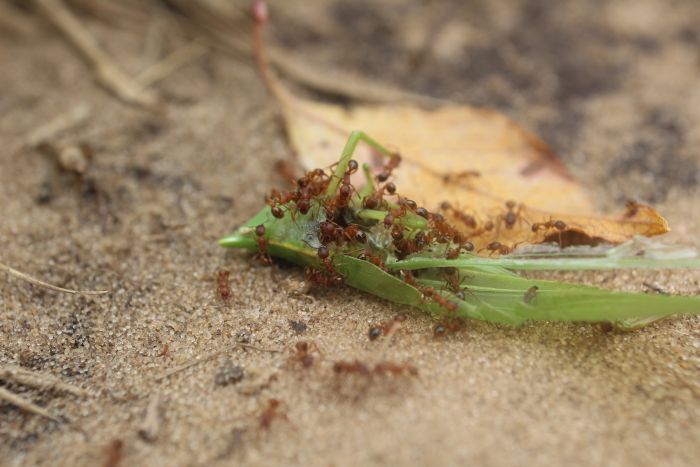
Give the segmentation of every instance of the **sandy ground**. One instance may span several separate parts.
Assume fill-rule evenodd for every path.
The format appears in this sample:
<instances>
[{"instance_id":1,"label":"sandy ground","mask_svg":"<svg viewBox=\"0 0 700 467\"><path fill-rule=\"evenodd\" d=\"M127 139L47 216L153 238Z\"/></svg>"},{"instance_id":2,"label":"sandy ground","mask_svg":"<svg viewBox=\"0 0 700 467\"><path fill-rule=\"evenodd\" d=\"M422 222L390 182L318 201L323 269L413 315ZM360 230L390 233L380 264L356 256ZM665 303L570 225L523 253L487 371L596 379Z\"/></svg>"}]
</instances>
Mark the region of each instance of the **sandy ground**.
<instances>
[{"instance_id":1,"label":"sandy ground","mask_svg":"<svg viewBox=\"0 0 700 467\"><path fill-rule=\"evenodd\" d=\"M590 325L542 323L515 329L477 322L442 340L432 339L432 318L349 289L319 291L310 298L295 294L304 277L300 270L282 264L264 268L244 253L222 251L214 241L256 212L267 189L283 183L272 167L276 160L292 157L275 107L249 64L212 53L181 69L157 87L168 100L168 113L157 115L125 105L96 85L88 68L48 26L32 39L0 34L0 168L0 261L63 287L110 289L105 297L78 297L47 291L6 276L0 277L0 361L57 376L92 393L83 399L0 383L73 423L55 423L0 403L0 463L4 465L107 465L109 445L122 442L122 465L357 465L697 465L700 455L700 317L674 318L628 334L609 333ZM548 10L549 1L451 2L425 8L421 2L306 2L297 9L284 4L273 35L276 44L304 51L310 62L337 70L352 70L402 88L460 102L496 107L545 137L605 210L631 197L655 203L674 229L667 239L697 245L700 161L700 4L694 1L645 0L581 2L570 0ZM59 142L90 144L95 154L83 178L61 171L52 158L24 145L33 129L83 103L92 108L89 122L60 137ZM629 290L644 290L644 280L674 293L698 294L700 274L686 272L597 274L559 274L555 277ZM143 69L153 60L143 52L145 31L135 32L91 19L88 27L131 74ZM419 369L418 378L337 380L331 372L332 361L353 359L409 362ZM405 312L409 318L390 343L367 340L368 326ZM309 370L289 360L295 341L315 341L322 353ZM158 399L159 430L153 442L138 437L148 404ZM239 384L218 385L215 378L231 364L244 367L245 377ZM216 297L216 272L230 270L232 297L226 302ZM281 401L280 414L265 431L259 417L271 398ZM163 379L165 372L196 359L214 355L207 361ZM235 347L243 339L263 350Z\"/></svg>"}]
</instances>

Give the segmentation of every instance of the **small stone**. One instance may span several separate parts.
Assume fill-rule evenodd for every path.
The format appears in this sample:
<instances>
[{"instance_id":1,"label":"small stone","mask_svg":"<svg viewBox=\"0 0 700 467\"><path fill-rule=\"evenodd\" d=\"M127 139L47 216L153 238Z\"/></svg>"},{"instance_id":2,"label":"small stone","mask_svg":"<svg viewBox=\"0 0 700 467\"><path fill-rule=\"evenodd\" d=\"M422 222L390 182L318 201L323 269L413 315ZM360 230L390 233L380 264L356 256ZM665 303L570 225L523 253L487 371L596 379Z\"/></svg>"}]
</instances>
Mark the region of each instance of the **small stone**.
<instances>
[{"instance_id":1,"label":"small stone","mask_svg":"<svg viewBox=\"0 0 700 467\"><path fill-rule=\"evenodd\" d=\"M36 202L41 205L49 204L52 200L54 195L52 186L50 182L46 181L40 185L36 199Z\"/></svg>"},{"instance_id":2,"label":"small stone","mask_svg":"<svg viewBox=\"0 0 700 467\"><path fill-rule=\"evenodd\" d=\"M252 335L251 332L245 329L238 330L235 337L237 342L243 344L247 344L251 343L252 339Z\"/></svg>"},{"instance_id":3,"label":"small stone","mask_svg":"<svg viewBox=\"0 0 700 467\"><path fill-rule=\"evenodd\" d=\"M241 381L244 377L244 369L242 366L234 364L232 360L226 360L219 370L215 378L215 385L220 386L226 386L230 384L235 384Z\"/></svg>"}]
</instances>

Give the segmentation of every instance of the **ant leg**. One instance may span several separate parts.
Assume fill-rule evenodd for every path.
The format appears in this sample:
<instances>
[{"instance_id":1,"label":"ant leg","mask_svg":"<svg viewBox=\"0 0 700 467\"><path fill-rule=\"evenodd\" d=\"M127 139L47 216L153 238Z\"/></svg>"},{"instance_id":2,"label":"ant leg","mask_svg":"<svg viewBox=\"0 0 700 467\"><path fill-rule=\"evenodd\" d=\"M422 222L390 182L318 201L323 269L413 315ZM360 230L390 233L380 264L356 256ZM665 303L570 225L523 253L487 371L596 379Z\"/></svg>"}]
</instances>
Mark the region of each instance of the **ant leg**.
<instances>
[{"instance_id":1,"label":"ant leg","mask_svg":"<svg viewBox=\"0 0 700 467\"><path fill-rule=\"evenodd\" d=\"M388 157L394 154L362 131L355 130L350 135L342 152L341 158L336 167L334 175L327 188L325 195L330 196L335 193L347 169L348 164L352 157L359 142L362 141L380 153Z\"/></svg>"}]
</instances>

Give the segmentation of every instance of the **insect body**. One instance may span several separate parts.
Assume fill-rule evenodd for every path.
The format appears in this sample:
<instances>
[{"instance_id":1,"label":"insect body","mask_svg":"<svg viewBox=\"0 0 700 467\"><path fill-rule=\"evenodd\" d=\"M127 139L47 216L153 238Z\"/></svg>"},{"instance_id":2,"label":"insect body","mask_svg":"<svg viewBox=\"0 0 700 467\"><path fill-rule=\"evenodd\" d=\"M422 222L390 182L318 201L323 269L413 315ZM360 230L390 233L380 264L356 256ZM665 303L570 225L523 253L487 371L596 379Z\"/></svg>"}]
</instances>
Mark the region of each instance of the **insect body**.
<instances>
[{"instance_id":1,"label":"insect body","mask_svg":"<svg viewBox=\"0 0 700 467\"><path fill-rule=\"evenodd\" d=\"M638 257L626 262L624 257L561 258L544 255L531 260L512 255L513 247L498 241L498 229L514 229L518 222L527 222L522 216L523 207L513 202L506 203L506 211L496 219L480 223L467 214L454 216L474 237L496 230L495 239L478 251L501 255L497 258L476 257L467 253L474 248L469 237L450 223L445 217L401 196L394 182L388 180L402 159L361 132L352 132L339 163L328 173L317 168L297 179L295 188L287 193L273 191L268 198L268 205L235 233L219 241L224 246L251 249L265 264L270 262L269 252L306 267L307 282L324 286L345 284L395 302L455 317L481 319L518 325L528 319L558 319L570 321L624 321L626 326L643 324L670 314L700 312L700 301L693 297L625 294L553 282L544 287L504 269L556 269L570 264L572 268L623 267L660 264L657 260ZM386 161L378 175L372 176L367 166L363 166L366 182L358 191L351 183L351 175L359 171L359 164L352 159L353 150L362 141L384 157ZM333 370L339 374L413 374L406 366L371 366L356 362L337 362ZM562 244L562 234L571 228L562 220L548 219L531 225L532 232L557 233ZM458 280L453 283L437 272L441 267L459 270ZM312 360L314 350L299 348L297 356L302 365ZM368 336L372 339L384 335L385 327L381 324L370 329ZM447 214L454 213L450 202L439 206ZM627 215L634 216L640 207L630 204ZM442 323L435 333L449 332L449 327ZM673 260L663 263L666 267L684 264ZM700 261L691 261L687 265L700 268ZM523 295L513 295L514 290L527 290ZM528 305L527 315L521 313L523 304Z\"/></svg>"},{"instance_id":2,"label":"insect body","mask_svg":"<svg viewBox=\"0 0 700 467\"><path fill-rule=\"evenodd\" d=\"M320 350L317 345L313 342L304 341L300 341L295 344L294 353L290 360L298 362L305 368L309 368L314 365L315 358L314 353L320 353Z\"/></svg>"},{"instance_id":3,"label":"insect body","mask_svg":"<svg viewBox=\"0 0 700 467\"><path fill-rule=\"evenodd\" d=\"M218 294L221 299L226 300L231 297L231 293L229 281L230 273L229 271L222 270L217 272L217 290Z\"/></svg>"}]
</instances>

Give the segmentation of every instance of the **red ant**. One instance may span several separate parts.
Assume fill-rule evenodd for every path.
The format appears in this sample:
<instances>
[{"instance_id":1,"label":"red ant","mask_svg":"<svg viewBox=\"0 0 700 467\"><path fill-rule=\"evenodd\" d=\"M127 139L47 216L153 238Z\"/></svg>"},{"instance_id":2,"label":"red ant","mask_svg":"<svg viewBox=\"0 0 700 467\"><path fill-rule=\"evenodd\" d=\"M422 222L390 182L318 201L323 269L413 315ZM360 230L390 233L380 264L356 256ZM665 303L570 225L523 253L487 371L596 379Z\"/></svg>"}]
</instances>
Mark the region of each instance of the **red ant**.
<instances>
[{"instance_id":1,"label":"red ant","mask_svg":"<svg viewBox=\"0 0 700 467\"><path fill-rule=\"evenodd\" d=\"M319 226L319 240L323 243L335 243L339 245L345 242L350 243L355 242L362 243L366 243L367 239L366 233L362 231L360 226L356 224L351 224L344 228L337 225L335 222L326 220L321 222Z\"/></svg>"},{"instance_id":2,"label":"red ant","mask_svg":"<svg viewBox=\"0 0 700 467\"><path fill-rule=\"evenodd\" d=\"M457 247L447 250L446 255L446 259L453 259L458 258L462 250L469 252L474 250L474 245L470 242L462 239L458 232L455 236L454 241L458 244Z\"/></svg>"},{"instance_id":3,"label":"red ant","mask_svg":"<svg viewBox=\"0 0 700 467\"><path fill-rule=\"evenodd\" d=\"M394 169L398 167L401 161L401 157L399 153L395 153L390 156L388 163L383 166L383 171L376 176L377 181L381 183L386 181L391 175Z\"/></svg>"},{"instance_id":4,"label":"red ant","mask_svg":"<svg viewBox=\"0 0 700 467\"><path fill-rule=\"evenodd\" d=\"M519 219L528 222L521 217L521 213L524 206L523 204L517 205L516 202L511 200L504 202L507 210L505 214L502 214L497 217L497 224L496 235L497 237L500 230L501 224L504 222L506 229L512 230L515 225ZM516 212L516 205L518 210Z\"/></svg>"},{"instance_id":5,"label":"red ant","mask_svg":"<svg viewBox=\"0 0 700 467\"><path fill-rule=\"evenodd\" d=\"M390 211L390 215L392 215L394 219L405 216L409 212L416 212L418 209L417 203L415 201L400 196L397 203L399 207L395 208ZM428 219L429 213L423 208L422 208L425 213L425 218Z\"/></svg>"},{"instance_id":6,"label":"red ant","mask_svg":"<svg viewBox=\"0 0 700 467\"><path fill-rule=\"evenodd\" d=\"M218 294L221 299L226 300L231 297L231 291L229 282L230 272L226 270L220 270L217 274L217 290Z\"/></svg>"},{"instance_id":7,"label":"red ant","mask_svg":"<svg viewBox=\"0 0 700 467\"><path fill-rule=\"evenodd\" d=\"M339 228L334 222L326 220L327 221L322 221L319 225L319 239L322 243L326 243L335 242L337 238L337 231Z\"/></svg>"},{"instance_id":8,"label":"red ant","mask_svg":"<svg viewBox=\"0 0 700 467\"><path fill-rule=\"evenodd\" d=\"M392 239L393 239L395 244L403 240L404 230L405 229L398 224L394 224L391 229L391 233Z\"/></svg>"},{"instance_id":9,"label":"red ant","mask_svg":"<svg viewBox=\"0 0 700 467\"><path fill-rule=\"evenodd\" d=\"M319 271L311 267L307 267L305 270L305 274L308 286L315 284L325 287L338 286L343 285L343 279L340 275L334 274L328 274L323 271Z\"/></svg>"},{"instance_id":10,"label":"red ant","mask_svg":"<svg viewBox=\"0 0 700 467\"><path fill-rule=\"evenodd\" d=\"M393 243L396 249L396 254L399 259L402 259L410 254L416 253L421 251L428 245L432 243L433 239L431 232L427 234L423 231L419 231L411 238L404 238Z\"/></svg>"},{"instance_id":11,"label":"red ant","mask_svg":"<svg viewBox=\"0 0 700 467\"><path fill-rule=\"evenodd\" d=\"M493 230L495 226L494 222L491 220L487 220L483 225L483 226L471 234L474 236L480 236L484 234Z\"/></svg>"},{"instance_id":12,"label":"red ant","mask_svg":"<svg viewBox=\"0 0 700 467\"><path fill-rule=\"evenodd\" d=\"M392 214L390 213L386 215L383 221L384 226L388 229L392 227L394 223L395 219L395 216Z\"/></svg>"},{"instance_id":13,"label":"red ant","mask_svg":"<svg viewBox=\"0 0 700 467\"><path fill-rule=\"evenodd\" d=\"M489 243L486 247L479 250L480 251L486 250L491 252L491 254L496 252L502 255L510 254L513 250L513 248L503 244L497 241L492 241L494 242Z\"/></svg>"},{"instance_id":14,"label":"red ant","mask_svg":"<svg viewBox=\"0 0 700 467\"><path fill-rule=\"evenodd\" d=\"M106 455L106 459L103 465L106 467L117 467L121 462L124 456L124 442L120 439L114 439L110 444L106 446L104 450Z\"/></svg>"},{"instance_id":15,"label":"red ant","mask_svg":"<svg viewBox=\"0 0 700 467\"><path fill-rule=\"evenodd\" d=\"M386 202L383 198L383 189L375 191L371 194L362 199L362 203L363 207L369 209L379 209L383 208L386 204Z\"/></svg>"},{"instance_id":16,"label":"red ant","mask_svg":"<svg viewBox=\"0 0 700 467\"><path fill-rule=\"evenodd\" d=\"M377 375L385 375L390 374L393 376L400 376L404 375L417 376L418 372L417 368L412 365L408 364L398 364L391 362L378 362L373 369L373 373Z\"/></svg>"},{"instance_id":17,"label":"red ant","mask_svg":"<svg viewBox=\"0 0 700 467\"><path fill-rule=\"evenodd\" d=\"M414 275L409 271L402 271L403 278L404 282L405 282L415 288L416 288L420 287L416 280Z\"/></svg>"},{"instance_id":18,"label":"red ant","mask_svg":"<svg viewBox=\"0 0 700 467\"><path fill-rule=\"evenodd\" d=\"M439 214L431 214L429 221L431 228L432 233L434 236L436 241L440 243L448 243L452 241L456 232L450 224L446 222L444 217Z\"/></svg>"},{"instance_id":19,"label":"red ant","mask_svg":"<svg viewBox=\"0 0 700 467\"><path fill-rule=\"evenodd\" d=\"M433 338L441 338L446 336L457 332L463 329L465 325L464 320L457 318L453 318L455 319L445 320L440 322L435 325L433 329Z\"/></svg>"},{"instance_id":20,"label":"red ant","mask_svg":"<svg viewBox=\"0 0 700 467\"><path fill-rule=\"evenodd\" d=\"M454 268L453 272L447 272L446 270L445 276L446 282L450 289L450 291L454 293L457 298L464 301L465 297L464 290L466 289L468 292L468 288L462 286L462 284L466 278L465 276L460 280L459 272Z\"/></svg>"},{"instance_id":21,"label":"red ant","mask_svg":"<svg viewBox=\"0 0 700 467\"><path fill-rule=\"evenodd\" d=\"M364 363L358 360L355 360L351 362L345 361L336 361L333 365L333 372L337 374L357 374L365 376L369 376L371 372L370 368Z\"/></svg>"},{"instance_id":22,"label":"red ant","mask_svg":"<svg viewBox=\"0 0 700 467\"><path fill-rule=\"evenodd\" d=\"M373 264L381 269L386 270L383 260L379 255L377 255L366 253L362 253L362 254L358 256L358 259L364 260L369 262Z\"/></svg>"},{"instance_id":23,"label":"red ant","mask_svg":"<svg viewBox=\"0 0 700 467\"><path fill-rule=\"evenodd\" d=\"M266 232L265 226L261 224L255 228L255 233L256 233L259 251L257 255L257 259L258 257L262 263L268 265L272 263L270 256L267 254L267 250L269 242L264 236Z\"/></svg>"},{"instance_id":24,"label":"red ant","mask_svg":"<svg viewBox=\"0 0 700 467\"><path fill-rule=\"evenodd\" d=\"M405 321L407 317L403 314L396 314L392 319L370 327L368 335L370 340L373 341L383 335L387 336L393 332L399 327L401 323Z\"/></svg>"},{"instance_id":25,"label":"red ant","mask_svg":"<svg viewBox=\"0 0 700 467\"><path fill-rule=\"evenodd\" d=\"M471 215L465 213L455 208L447 201L443 201L440 205L440 209L444 211L448 211L468 228L473 229L477 228L477 222L475 218Z\"/></svg>"},{"instance_id":26,"label":"red ant","mask_svg":"<svg viewBox=\"0 0 700 467\"><path fill-rule=\"evenodd\" d=\"M471 229L475 229L477 227L477 223L476 219L472 216L457 210L453 210L452 212L455 217L467 227Z\"/></svg>"},{"instance_id":27,"label":"red ant","mask_svg":"<svg viewBox=\"0 0 700 467\"><path fill-rule=\"evenodd\" d=\"M442 178L444 183L458 182L464 179L476 178L481 177L481 173L475 170L467 170L454 174L445 174Z\"/></svg>"},{"instance_id":28,"label":"red ant","mask_svg":"<svg viewBox=\"0 0 700 467\"><path fill-rule=\"evenodd\" d=\"M295 344L295 350L294 355L290 357L290 361L296 361L302 364L303 368L309 368L313 365L315 358L313 354L314 352L319 354L321 353L319 348L315 342L300 341Z\"/></svg>"},{"instance_id":29,"label":"red ant","mask_svg":"<svg viewBox=\"0 0 700 467\"><path fill-rule=\"evenodd\" d=\"M426 208L422 207L418 207L415 211L417 215L426 219L429 219L430 214L428 210Z\"/></svg>"},{"instance_id":30,"label":"red ant","mask_svg":"<svg viewBox=\"0 0 700 467\"><path fill-rule=\"evenodd\" d=\"M413 365L407 364L398 364L391 362L379 362L373 368L358 360L353 361L338 361L334 363L333 368L334 373L339 374L355 374L365 377L369 377L373 375L380 376L388 375L397 376L407 375L418 376L418 371Z\"/></svg>"},{"instance_id":31,"label":"red ant","mask_svg":"<svg viewBox=\"0 0 700 467\"><path fill-rule=\"evenodd\" d=\"M425 297L433 300L440 306L445 309L450 313L456 312L459 306L457 303L448 300L444 297L441 294L431 287L426 287L420 289Z\"/></svg>"},{"instance_id":32,"label":"red ant","mask_svg":"<svg viewBox=\"0 0 700 467\"><path fill-rule=\"evenodd\" d=\"M558 232L559 240L559 245L562 246L562 232L567 229L567 225L564 221L558 220L554 221L550 219L546 222L542 223L534 223L532 226L532 231L535 232L539 231L540 229L547 230L554 229Z\"/></svg>"},{"instance_id":33,"label":"red ant","mask_svg":"<svg viewBox=\"0 0 700 467\"><path fill-rule=\"evenodd\" d=\"M367 243L367 236L364 231L360 230L360 227L354 224L352 224L344 229L343 234L348 241L354 241L360 243Z\"/></svg>"},{"instance_id":34,"label":"red ant","mask_svg":"<svg viewBox=\"0 0 700 467\"><path fill-rule=\"evenodd\" d=\"M330 253L328 249L325 245L321 245L317 250L317 254L318 258L322 261L326 269L329 274L333 274L334 272L333 266L330 257Z\"/></svg>"},{"instance_id":35,"label":"red ant","mask_svg":"<svg viewBox=\"0 0 700 467\"><path fill-rule=\"evenodd\" d=\"M515 201L510 200L505 203L507 210L506 214L503 217L504 222L507 229L512 229L520 217L520 213L521 213L524 206L523 204L518 205L517 211L515 211L516 204Z\"/></svg>"},{"instance_id":36,"label":"red ant","mask_svg":"<svg viewBox=\"0 0 700 467\"><path fill-rule=\"evenodd\" d=\"M275 419L279 418L287 420L286 414L280 412L280 408L282 403L279 399L272 399L268 400L267 406L260 414L258 423L259 429L264 430L268 430Z\"/></svg>"}]
</instances>

